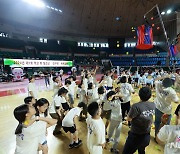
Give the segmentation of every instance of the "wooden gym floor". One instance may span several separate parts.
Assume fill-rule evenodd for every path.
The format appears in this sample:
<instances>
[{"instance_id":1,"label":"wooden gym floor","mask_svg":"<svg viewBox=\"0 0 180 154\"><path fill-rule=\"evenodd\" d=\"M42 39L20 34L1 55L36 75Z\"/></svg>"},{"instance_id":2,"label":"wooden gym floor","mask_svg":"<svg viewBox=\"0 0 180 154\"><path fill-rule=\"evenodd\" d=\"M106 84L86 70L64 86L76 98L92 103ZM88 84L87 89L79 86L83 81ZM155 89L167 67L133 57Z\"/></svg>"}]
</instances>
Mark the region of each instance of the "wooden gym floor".
<instances>
[{"instance_id":1,"label":"wooden gym floor","mask_svg":"<svg viewBox=\"0 0 180 154\"><path fill-rule=\"evenodd\" d=\"M23 99L27 96L27 92L22 94L12 95L10 96L0 97L0 154L12 154L14 153L15 145L15 137L14 132L16 127L18 123L15 119L13 115L13 112L14 108L23 103ZM52 132L53 128L52 127L48 129L48 134L47 138L49 150L49 154L88 154L86 143L87 130L85 122L79 122L77 127L79 131L79 135L80 139L82 139L83 143L79 148L69 149L68 150L69 140L66 133L64 133L58 137L53 137ZM154 139L154 130L152 127L151 136L151 140L150 144L146 149L146 153L163 154L163 146L158 145L154 142L153 137ZM122 131L121 133L120 142L118 148L121 154L129 129L127 126L123 125ZM51 104L52 100L52 95L53 95L52 91L42 91L44 92L40 92L40 97L43 97L48 99ZM136 93L132 98L132 103L138 102L139 99ZM109 150L111 146L110 143L105 151L104 149L104 154L110 154ZM177 105L178 104L173 104L173 113L175 109ZM172 124L174 121L174 117L173 115ZM76 103L78 102L76 99Z\"/></svg>"}]
</instances>

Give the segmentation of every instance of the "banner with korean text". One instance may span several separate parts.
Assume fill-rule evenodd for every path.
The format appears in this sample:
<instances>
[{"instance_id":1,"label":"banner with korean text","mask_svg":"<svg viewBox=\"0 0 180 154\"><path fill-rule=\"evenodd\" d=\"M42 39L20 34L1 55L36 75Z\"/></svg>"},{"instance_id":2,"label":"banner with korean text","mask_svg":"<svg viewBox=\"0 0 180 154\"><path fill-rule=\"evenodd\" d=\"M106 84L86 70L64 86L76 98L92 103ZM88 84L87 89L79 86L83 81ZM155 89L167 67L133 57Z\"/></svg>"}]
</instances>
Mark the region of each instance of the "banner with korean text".
<instances>
[{"instance_id":1,"label":"banner with korean text","mask_svg":"<svg viewBox=\"0 0 180 154\"><path fill-rule=\"evenodd\" d=\"M4 59L4 65L10 65L8 66L13 67L14 64L17 68L18 66L21 67L71 67L73 66L73 62L71 61L62 61L46 60L37 60L21 59Z\"/></svg>"}]
</instances>

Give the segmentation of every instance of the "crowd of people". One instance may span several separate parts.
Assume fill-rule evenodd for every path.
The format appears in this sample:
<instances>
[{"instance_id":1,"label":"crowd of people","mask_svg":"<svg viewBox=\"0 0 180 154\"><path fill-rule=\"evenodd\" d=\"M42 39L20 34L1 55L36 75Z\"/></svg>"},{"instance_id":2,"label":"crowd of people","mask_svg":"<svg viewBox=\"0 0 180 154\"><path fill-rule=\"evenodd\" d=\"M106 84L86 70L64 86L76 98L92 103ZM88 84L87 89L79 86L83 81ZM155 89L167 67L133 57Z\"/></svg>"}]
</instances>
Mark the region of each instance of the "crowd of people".
<instances>
[{"instance_id":1,"label":"crowd of people","mask_svg":"<svg viewBox=\"0 0 180 154\"><path fill-rule=\"evenodd\" d=\"M15 153L20 154L33 154L42 149L43 154L48 154L48 149L46 136L48 127L55 125L53 132L54 136L62 135L62 130L69 135L69 149L77 148L82 144L82 140L79 137L79 132L77 128L77 121L87 122L87 147L90 154L102 154L104 149L111 142L113 143L110 152L115 154L119 153L118 147L120 140L120 136L123 124L126 124L130 128L123 150L122 154L134 154L137 149L139 154L145 154L145 149L150 143L150 137L151 127L154 121L155 128L154 141L159 144L165 144L164 153L167 154L180 154L180 105L178 105L175 112L176 118L176 125L172 125L170 124L173 113L172 112L172 102L179 103L179 99L176 91L179 90L180 75L177 73L167 72L162 69L148 69L144 70L137 68L137 71L131 73L131 68L128 70L122 70L118 76L114 70L109 70L103 75L100 80L97 80L96 75L97 67L92 70L81 70L81 78L79 84L77 84L76 79L73 75L68 76L63 82L62 77L56 76L52 77L53 83L53 100L51 104L46 98L39 98L38 92L35 83L35 77L29 77L28 93L30 95L24 99L24 103L14 109L14 116L19 122L15 132L16 136L16 148ZM135 97L137 93L141 101L132 104L132 96ZM155 98L154 102L150 101L153 91L155 94ZM155 121L153 120L153 116L155 116Z\"/></svg>"}]
</instances>

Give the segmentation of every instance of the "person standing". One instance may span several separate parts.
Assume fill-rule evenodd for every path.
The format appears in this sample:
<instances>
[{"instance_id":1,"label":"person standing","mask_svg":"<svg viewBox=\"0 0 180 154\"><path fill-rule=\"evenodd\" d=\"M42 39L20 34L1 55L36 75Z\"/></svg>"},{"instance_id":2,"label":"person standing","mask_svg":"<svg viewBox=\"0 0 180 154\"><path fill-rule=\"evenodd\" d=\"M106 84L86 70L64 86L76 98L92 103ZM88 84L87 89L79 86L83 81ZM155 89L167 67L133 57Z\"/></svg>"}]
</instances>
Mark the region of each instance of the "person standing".
<instances>
[{"instance_id":1,"label":"person standing","mask_svg":"<svg viewBox=\"0 0 180 154\"><path fill-rule=\"evenodd\" d=\"M37 101L38 97L38 92L35 82L35 78L36 77L32 76L30 77L29 78L28 91L28 95L34 97Z\"/></svg>"},{"instance_id":2,"label":"person standing","mask_svg":"<svg viewBox=\"0 0 180 154\"><path fill-rule=\"evenodd\" d=\"M54 78L53 76L53 90L54 94L53 96L54 98L57 94L59 89L63 86L61 81L60 80L56 75Z\"/></svg>"},{"instance_id":3,"label":"person standing","mask_svg":"<svg viewBox=\"0 0 180 154\"><path fill-rule=\"evenodd\" d=\"M153 116L155 112L155 104L151 102L147 101L151 98L151 93L152 95L150 88L146 87L144 87L139 90L139 96L141 100L139 103L133 104L128 114L127 120L130 121L131 121L131 128L128 134L125 145L123 150L123 154L132 154L136 152L137 149L138 151L138 153L141 154L145 154L145 148L149 145L150 141L150 133L151 127L153 120Z\"/></svg>"},{"instance_id":4,"label":"person standing","mask_svg":"<svg viewBox=\"0 0 180 154\"><path fill-rule=\"evenodd\" d=\"M69 133L70 138L70 142L69 147L70 149L76 147L76 148L80 146L82 144L82 140L79 139L78 135L77 124L77 120L80 115L81 111L85 109L85 104L84 102L80 102L77 107L71 109L65 116L62 122L62 124L63 128L66 133Z\"/></svg>"},{"instance_id":5,"label":"person standing","mask_svg":"<svg viewBox=\"0 0 180 154\"><path fill-rule=\"evenodd\" d=\"M61 68L59 72L60 74L61 82L62 80L63 74L64 72L62 68Z\"/></svg>"},{"instance_id":6,"label":"person standing","mask_svg":"<svg viewBox=\"0 0 180 154\"><path fill-rule=\"evenodd\" d=\"M46 87L50 86L49 74L48 71L45 71L44 74Z\"/></svg>"},{"instance_id":7,"label":"person standing","mask_svg":"<svg viewBox=\"0 0 180 154\"><path fill-rule=\"evenodd\" d=\"M121 128L122 128L122 117L121 102L122 98L121 100L121 95L116 94L114 91L109 91L107 94L107 98L110 99L110 103L109 101L111 107L112 113L111 111L110 127L109 125L108 138L107 137L106 142L110 142L113 135L114 133L114 143L111 149L109 150L115 154L118 154L119 152L119 150L117 148L118 144L119 144Z\"/></svg>"},{"instance_id":8,"label":"person standing","mask_svg":"<svg viewBox=\"0 0 180 154\"><path fill-rule=\"evenodd\" d=\"M179 99L174 89L171 87L173 84L171 79L165 76L165 77L156 78L155 84L156 92L155 105L156 103L155 118L155 137L157 134L160 126L161 120L161 118L163 114L168 114L168 120L167 124L170 124L171 118L172 107L171 102L173 102L178 103Z\"/></svg>"},{"instance_id":9,"label":"person standing","mask_svg":"<svg viewBox=\"0 0 180 154\"><path fill-rule=\"evenodd\" d=\"M90 153L91 154L102 154L103 152L103 148L105 148L105 126L103 120L101 118L101 112L102 112L101 108L97 102L92 102L88 107L88 113L90 114L86 120L88 129L87 142L87 146Z\"/></svg>"},{"instance_id":10,"label":"person standing","mask_svg":"<svg viewBox=\"0 0 180 154\"><path fill-rule=\"evenodd\" d=\"M124 122L125 118L124 120L126 112L128 113L130 109L131 94L134 93L134 90L131 84L127 83L127 78L126 76L122 76L120 80L121 84L120 89L120 93L121 93L123 97L122 98L123 101L121 105L122 111L122 118ZM129 125L130 127L130 122Z\"/></svg>"}]
</instances>

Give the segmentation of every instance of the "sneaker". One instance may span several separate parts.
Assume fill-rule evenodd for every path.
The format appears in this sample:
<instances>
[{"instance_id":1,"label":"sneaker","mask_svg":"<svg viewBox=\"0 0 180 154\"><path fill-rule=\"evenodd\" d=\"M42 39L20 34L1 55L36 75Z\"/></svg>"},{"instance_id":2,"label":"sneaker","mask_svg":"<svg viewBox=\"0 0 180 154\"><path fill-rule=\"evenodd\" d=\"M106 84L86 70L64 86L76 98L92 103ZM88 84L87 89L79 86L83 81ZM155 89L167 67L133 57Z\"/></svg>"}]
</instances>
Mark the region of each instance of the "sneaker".
<instances>
[{"instance_id":1,"label":"sneaker","mask_svg":"<svg viewBox=\"0 0 180 154\"><path fill-rule=\"evenodd\" d=\"M53 134L55 136L59 135L63 132L59 131L54 131Z\"/></svg>"},{"instance_id":2,"label":"sneaker","mask_svg":"<svg viewBox=\"0 0 180 154\"><path fill-rule=\"evenodd\" d=\"M82 144L82 140L79 140L78 143L74 143L74 147L76 148L80 146Z\"/></svg>"},{"instance_id":3,"label":"sneaker","mask_svg":"<svg viewBox=\"0 0 180 154\"><path fill-rule=\"evenodd\" d=\"M110 151L111 152L115 154L119 154L119 150L117 149L115 149L111 148Z\"/></svg>"},{"instance_id":4,"label":"sneaker","mask_svg":"<svg viewBox=\"0 0 180 154\"><path fill-rule=\"evenodd\" d=\"M69 144L69 149L71 149L75 147L75 143L71 144Z\"/></svg>"}]
</instances>

